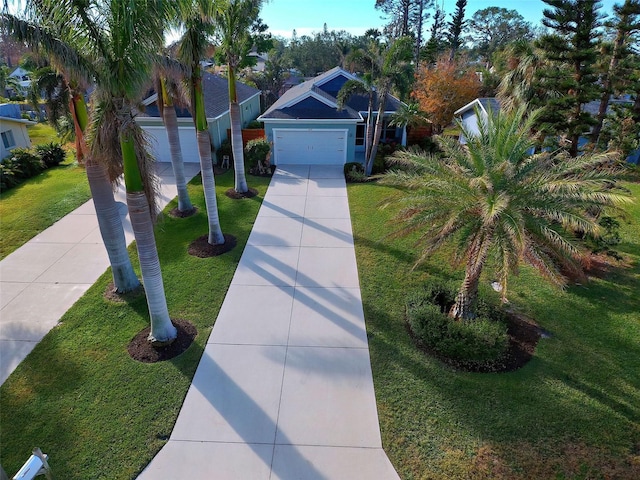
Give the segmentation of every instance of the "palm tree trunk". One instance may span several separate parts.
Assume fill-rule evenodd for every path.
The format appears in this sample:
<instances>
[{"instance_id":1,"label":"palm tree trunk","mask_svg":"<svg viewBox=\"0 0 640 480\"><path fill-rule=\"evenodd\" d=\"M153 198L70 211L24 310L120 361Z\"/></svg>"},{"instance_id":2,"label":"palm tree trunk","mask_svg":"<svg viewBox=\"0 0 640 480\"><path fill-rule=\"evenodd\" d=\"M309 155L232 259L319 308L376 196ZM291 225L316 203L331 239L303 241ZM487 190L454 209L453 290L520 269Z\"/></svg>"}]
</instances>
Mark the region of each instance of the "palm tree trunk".
<instances>
[{"instance_id":1,"label":"palm tree trunk","mask_svg":"<svg viewBox=\"0 0 640 480\"><path fill-rule=\"evenodd\" d=\"M176 180L176 184L178 196L178 210L181 212L189 212L193 210L193 206L188 193L184 171L184 165L182 155L178 128L176 111L174 106L165 104L163 111L163 120L167 133L170 150L172 167Z\"/></svg>"},{"instance_id":2,"label":"palm tree trunk","mask_svg":"<svg viewBox=\"0 0 640 480\"><path fill-rule=\"evenodd\" d=\"M213 166L211 158L211 152L210 139L208 130L200 131L197 131L197 140L200 159L202 180L209 226L208 243L212 245L225 244L224 236L221 230L218 212Z\"/></svg>"},{"instance_id":3,"label":"palm tree trunk","mask_svg":"<svg viewBox=\"0 0 640 480\"><path fill-rule=\"evenodd\" d=\"M148 340L157 346L171 343L177 336L177 330L173 325L169 316L164 289L163 282L148 202L144 192L127 192L127 202L132 226L134 231L151 322L151 329Z\"/></svg>"},{"instance_id":4,"label":"palm tree trunk","mask_svg":"<svg viewBox=\"0 0 640 480\"><path fill-rule=\"evenodd\" d=\"M369 91L369 95L368 107L366 128L365 153L365 163L368 161L370 154L372 146L373 134L373 121L372 117L373 109L373 91Z\"/></svg>"},{"instance_id":5,"label":"palm tree trunk","mask_svg":"<svg viewBox=\"0 0 640 480\"><path fill-rule=\"evenodd\" d=\"M74 123L74 127L76 150L76 157L79 164L83 166L85 162L84 160L88 153L88 147L85 140L84 132L88 124L88 114L85 101L82 93L74 90L70 88L70 95L69 106L71 115Z\"/></svg>"},{"instance_id":6,"label":"palm tree trunk","mask_svg":"<svg viewBox=\"0 0 640 480\"><path fill-rule=\"evenodd\" d=\"M245 173L244 164L244 158L240 109L237 98L237 94L235 82L235 69L229 62L228 67L228 83L230 103L230 117L231 139L234 162L235 184L234 188L237 193L246 193L248 190Z\"/></svg>"},{"instance_id":7,"label":"palm tree trunk","mask_svg":"<svg viewBox=\"0 0 640 480\"><path fill-rule=\"evenodd\" d=\"M456 301L449 313L449 316L455 319L461 319L470 320L476 317L473 310L477 297L480 278L488 253L490 243L490 237L481 233L479 238L475 240L473 245L469 251L467 264L465 270L465 277L461 287L456 297Z\"/></svg>"},{"instance_id":8,"label":"palm tree trunk","mask_svg":"<svg viewBox=\"0 0 640 480\"><path fill-rule=\"evenodd\" d=\"M115 289L117 293L126 293L139 287L140 283L133 269L127 250L125 237L122 222L113 194L112 186L105 166L89 160L86 164L86 171L102 238L109 257Z\"/></svg>"},{"instance_id":9,"label":"palm tree trunk","mask_svg":"<svg viewBox=\"0 0 640 480\"><path fill-rule=\"evenodd\" d=\"M371 175L372 170L376 155L377 155L378 145L379 144L382 132L385 103L386 92L379 91L378 98L379 96L379 105L378 114L376 120L374 136L369 157L366 164L365 173L367 176Z\"/></svg>"},{"instance_id":10,"label":"palm tree trunk","mask_svg":"<svg viewBox=\"0 0 640 480\"><path fill-rule=\"evenodd\" d=\"M211 145L204 106L204 97L199 63L193 66L192 75L192 96L194 121L196 129L196 133L201 169L202 180L209 226L208 239L208 243L212 245L220 244L224 244L225 240L221 230L219 219L216 194L216 190L211 152Z\"/></svg>"},{"instance_id":11,"label":"palm tree trunk","mask_svg":"<svg viewBox=\"0 0 640 480\"><path fill-rule=\"evenodd\" d=\"M143 183L137 161L133 139L125 134L120 134L120 142L123 158L125 183L127 191L127 202L131 223L135 237L142 275L151 322L151 329L148 339L156 346L170 344L177 336L177 330L173 325L169 316L164 289L160 265L158 256L149 204L143 188Z\"/></svg>"}]
</instances>

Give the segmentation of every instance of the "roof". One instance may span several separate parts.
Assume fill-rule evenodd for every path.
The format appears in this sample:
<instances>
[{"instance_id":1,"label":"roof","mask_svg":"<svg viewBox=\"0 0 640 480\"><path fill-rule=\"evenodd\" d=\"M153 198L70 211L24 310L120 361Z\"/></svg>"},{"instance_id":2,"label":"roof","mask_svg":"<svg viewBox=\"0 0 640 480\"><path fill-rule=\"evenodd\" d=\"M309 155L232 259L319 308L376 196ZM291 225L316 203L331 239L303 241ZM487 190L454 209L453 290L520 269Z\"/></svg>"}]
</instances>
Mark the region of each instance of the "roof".
<instances>
[{"instance_id":1,"label":"roof","mask_svg":"<svg viewBox=\"0 0 640 480\"><path fill-rule=\"evenodd\" d=\"M24 119L16 119L18 118L0 116L0 120L2 120L2 122L13 123L25 125L35 125L38 123L36 122Z\"/></svg>"},{"instance_id":2,"label":"roof","mask_svg":"<svg viewBox=\"0 0 640 480\"><path fill-rule=\"evenodd\" d=\"M352 95L342 110L338 110L336 96L341 87L349 80L359 80L356 76L338 67L336 67L309 80L294 86L285 92L265 113L260 116L258 120L279 119L288 119L355 120L362 121L362 115L358 112L365 112L368 108L368 95ZM385 111L396 111L402 103L396 98L387 94ZM377 95L374 99L374 108L377 109L378 103Z\"/></svg>"},{"instance_id":3,"label":"roof","mask_svg":"<svg viewBox=\"0 0 640 480\"><path fill-rule=\"evenodd\" d=\"M220 76L205 72L202 79L204 94L206 117L212 119L224 114L229 111L229 103L228 80ZM241 104L253 97L260 94L260 90L247 85L240 82L236 82L236 86L239 104ZM156 102L157 98L157 94L153 93L143 103L147 105L144 112L140 113L140 117L161 117ZM191 116L188 110L176 108L177 116L183 118L190 118Z\"/></svg>"},{"instance_id":4,"label":"roof","mask_svg":"<svg viewBox=\"0 0 640 480\"><path fill-rule=\"evenodd\" d=\"M472 110L477 106L487 115L490 110L497 113L500 109L500 104L498 100L494 97L480 97L482 98L477 98L472 101L454 112L454 115L461 115L467 111Z\"/></svg>"}]
</instances>

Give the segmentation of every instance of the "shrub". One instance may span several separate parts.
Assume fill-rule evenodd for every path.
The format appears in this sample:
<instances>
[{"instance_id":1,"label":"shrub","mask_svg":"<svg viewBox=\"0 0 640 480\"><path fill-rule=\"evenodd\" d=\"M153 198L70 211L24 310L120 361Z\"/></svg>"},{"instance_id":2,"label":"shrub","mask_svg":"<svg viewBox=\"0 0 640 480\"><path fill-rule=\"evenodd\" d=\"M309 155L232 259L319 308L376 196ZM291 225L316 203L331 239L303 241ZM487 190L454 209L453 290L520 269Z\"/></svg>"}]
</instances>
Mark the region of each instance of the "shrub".
<instances>
[{"instance_id":1,"label":"shrub","mask_svg":"<svg viewBox=\"0 0 640 480\"><path fill-rule=\"evenodd\" d=\"M346 162L343 167L343 172L345 176L346 181L351 182L362 182L366 181L366 176L364 172L364 166L359 162Z\"/></svg>"},{"instance_id":2,"label":"shrub","mask_svg":"<svg viewBox=\"0 0 640 480\"><path fill-rule=\"evenodd\" d=\"M254 120L250 122L247 125L246 129L263 129L264 125L263 123L258 121L259 120Z\"/></svg>"},{"instance_id":3,"label":"shrub","mask_svg":"<svg viewBox=\"0 0 640 480\"><path fill-rule=\"evenodd\" d=\"M65 152L59 144L52 142L47 144L37 145L35 148L36 152L46 167L50 168L54 166L57 166L64 161L65 157Z\"/></svg>"},{"instance_id":4,"label":"shrub","mask_svg":"<svg viewBox=\"0 0 640 480\"><path fill-rule=\"evenodd\" d=\"M21 179L26 179L34 176L41 172L46 168L39 156L35 154L32 150L24 148L17 148L11 151L10 156L18 167L21 173Z\"/></svg>"},{"instance_id":5,"label":"shrub","mask_svg":"<svg viewBox=\"0 0 640 480\"><path fill-rule=\"evenodd\" d=\"M265 160L271 149L270 144L267 139L263 137L258 139L250 140L247 144L245 148L245 161L251 167L257 166L258 162Z\"/></svg>"},{"instance_id":6,"label":"shrub","mask_svg":"<svg viewBox=\"0 0 640 480\"><path fill-rule=\"evenodd\" d=\"M412 331L416 337L426 348L447 359L466 364L481 365L495 363L503 357L509 345L509 339L502 309L497 305L483 298L478 303L476 310L480 315L472 321L454 320L447 316L447 311L454 302L456 290L451 282L443 283L427 283L426 288L410 295L407 301L407 319Z\"/></svg>"},{"instance_id":7,"label":"shrub","mask_svg":"<svg viewBox=\"0 0 640 480\"><path fill-rule=\"evenodd\" d=\"M21 182L21 172L18 165L13 161L11 157L9 157L0 162L0 192L4 192Z\"/></svg>"}]
</instances>

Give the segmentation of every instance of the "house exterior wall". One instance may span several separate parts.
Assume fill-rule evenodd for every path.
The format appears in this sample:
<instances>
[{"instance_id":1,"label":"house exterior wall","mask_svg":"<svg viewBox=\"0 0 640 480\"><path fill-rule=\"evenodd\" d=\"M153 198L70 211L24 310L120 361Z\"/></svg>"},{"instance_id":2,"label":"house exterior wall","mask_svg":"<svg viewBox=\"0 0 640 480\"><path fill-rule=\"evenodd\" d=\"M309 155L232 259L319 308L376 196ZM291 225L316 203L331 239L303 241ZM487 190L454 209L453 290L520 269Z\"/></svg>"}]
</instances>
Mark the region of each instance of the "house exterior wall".
<instances>
[{"instance_id":1,"label":"house exterior wall","mask_svg":"<svg viewBox=\"0 0 640 480\"><path fill-rule=\"evenodd\" d=\"M13 143L5 147L5 143L1 137L0 139L0 159L3 159L8 156L13 149L18 148L30 148L31 144L26 125L19 122L15 122L3 117L0 121L0 134L8 132L4 137L8 139L12 137Z\"/></svg>"},{"instance_id":2,"label":"house exterior wall","mask_svg":"<svg viewBox=\"0 0 640 480\"><path fill-rule=\"evenodd\" d=\"M261 110L260 99L260 94L256 94L256 95L246 100L241 105L241 114L242 128L246 128L249 123L254 120L259 116Z\"/></svg>"},{"instance_id":3,"label":"house exterior wall","mask_svg":"<svg viewBox=\"0 0 640 480\"><path fill-rule=\"evenodd\" d=\"M471 133L475 134L479 134L479 130L478 121L475 111L469 110L464 112L460 118L461 122L467 130ZM464 134L460 134L460 143L465 144L466 140Z\"/></svg>"},{"instance_id":4,"label":"house exterior wall","mask_svg":"<svg viewBox=\"0 0 640 480\"><path fill-rule=\"evenodd\" d=\"M340 123L336 122L326 123L321 123L310 121L300 120L292 122L270 122L269 120L265 120L265 134L269 142L273 142L274 138L273 133L274 128L277 129L285 129L289 128L298 130L307 129L311 130L326 129L330 130L343 129L347 130L347 147L346 162L351 162L355 161L355 145L356 123Z\"/></svg>"}]
</instances>

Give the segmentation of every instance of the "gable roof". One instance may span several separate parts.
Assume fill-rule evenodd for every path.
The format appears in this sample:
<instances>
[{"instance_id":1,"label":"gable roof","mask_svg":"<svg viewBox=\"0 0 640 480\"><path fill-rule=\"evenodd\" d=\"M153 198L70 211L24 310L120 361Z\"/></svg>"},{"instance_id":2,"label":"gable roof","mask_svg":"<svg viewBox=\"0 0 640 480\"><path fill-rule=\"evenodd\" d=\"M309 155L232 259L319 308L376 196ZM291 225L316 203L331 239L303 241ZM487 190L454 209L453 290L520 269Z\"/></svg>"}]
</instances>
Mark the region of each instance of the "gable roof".
<instances>
[{"instance_id":1,"label":"gable roof","mask_svg":"<svg viewBox=\"0 0 640 480\"><path fill-rule=\"evenodd\" d=\"M330 70L309 80L294 86L285 92L258 120L273 119L289 119L352 120L363 121L362 115L358 112L365 112L368 107L368 95L352 95L342 110L338 110L336 96L341 87L349 80L359 80L356 76L337 66ZM386 104L386 111L396 111L400 106L402 102L388 94ZM374 95L374 108L377 109L378 102L377 95ZM312 97L316 102L309 101Z\"/></svg>"},{"instance_id":2,"label":"gable roof","mask_svg":"<svg viewBox=\"0 0 640 480\"><path fill-rule=\"evenodd\" d=\"M205 72L202 79L204 95L206 117L210 119L216 118L226 113L229 109L229 103L228 80L220 76ZM260 90L237 81L236 86L239 104L241 104L253 97L260 94ZM157 93L154 93L142 102L146 105L145 111L140 113L139 116L144 117L159 117L160 115L157 105ZM176 108L178 118L190 118L191 116L187 108Z\"/></svg>"},{"instance_id":3,"label":"gable roof","mask_svg":"<svg viewBox=\"0 0 640 480\"><path fill-rule=\"evenodd\" d=\"M454 115L461 115L466 112L471 110L473 110L477 105L484 114L488 115L489 109L493 112L498 112L500 109L500 104L498 100L494 97L480 97L482 98L477 98L472 101L454 112Z\"/></svg>"}]
</instances>

